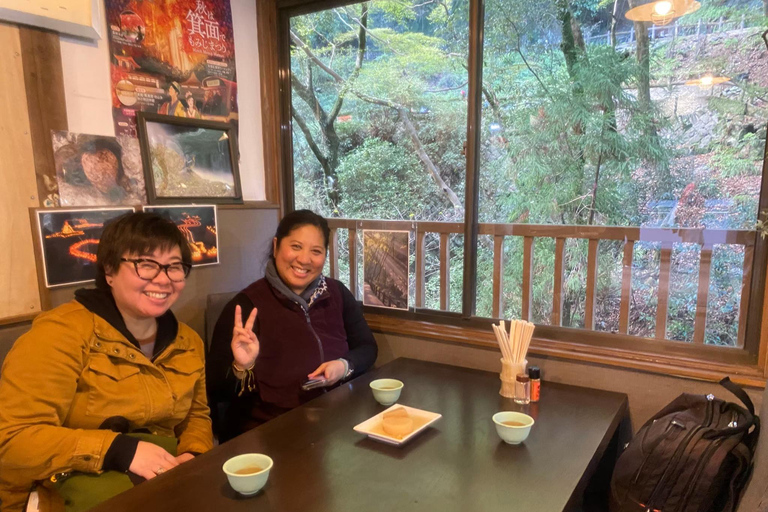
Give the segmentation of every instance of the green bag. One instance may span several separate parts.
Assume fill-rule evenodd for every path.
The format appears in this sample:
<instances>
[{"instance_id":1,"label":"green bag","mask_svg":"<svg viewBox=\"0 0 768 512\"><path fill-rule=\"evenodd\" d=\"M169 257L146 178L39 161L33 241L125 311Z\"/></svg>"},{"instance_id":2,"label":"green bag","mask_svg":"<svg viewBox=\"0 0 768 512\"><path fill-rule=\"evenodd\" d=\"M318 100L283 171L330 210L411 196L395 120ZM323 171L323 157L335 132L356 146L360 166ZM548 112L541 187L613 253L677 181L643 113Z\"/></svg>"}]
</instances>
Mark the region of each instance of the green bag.
<instances>
[{"instance_id":1,"label":"green bag","mask_svg":"<svg viewBox=\"0 0 768 512\"><path fill-rule=\"evenodd\" d=\"M90 509L116 495L135 486L127 474L117 471L106 471L100 474L74 472L67 477L52 481L52 485L62 498L64 502L66 512L82 512ZM139 433L130 433L129 436L158 445L166 450L172 455L176 456L178 442L177 438Z\"/></svg>"}]
</instances>

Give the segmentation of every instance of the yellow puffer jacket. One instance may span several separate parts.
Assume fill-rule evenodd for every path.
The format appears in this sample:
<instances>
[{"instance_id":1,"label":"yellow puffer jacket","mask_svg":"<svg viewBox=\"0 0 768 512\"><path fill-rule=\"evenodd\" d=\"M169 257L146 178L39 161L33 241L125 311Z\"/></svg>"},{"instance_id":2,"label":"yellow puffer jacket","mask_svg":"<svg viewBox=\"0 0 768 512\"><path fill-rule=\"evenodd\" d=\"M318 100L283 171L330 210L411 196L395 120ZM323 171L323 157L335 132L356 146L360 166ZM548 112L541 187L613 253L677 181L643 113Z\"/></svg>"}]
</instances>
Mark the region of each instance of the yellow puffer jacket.
<instances>
[{"instance_id":1,"label":"yellow puffer jacket","mask_svg":"<svg viewBox=\"0 0 768 512\"><path fill-rule=\"evenodd\" d=\"M155 434L179 437L178 453L207 451L212 448L212 432L206 396L203 341L190 327L180 323L176 339L151 361L108 322L76 301L72 301L39 316L28 333L18 339L5 359L0 375L0 505L3 512L21 511L35 482L45 480L57 473L73 471L97 473L101 471L104 457L117 433L98 429L105 419L115 416L128 418L132 430L146 429Z\"/></svg>"}]
</instances>

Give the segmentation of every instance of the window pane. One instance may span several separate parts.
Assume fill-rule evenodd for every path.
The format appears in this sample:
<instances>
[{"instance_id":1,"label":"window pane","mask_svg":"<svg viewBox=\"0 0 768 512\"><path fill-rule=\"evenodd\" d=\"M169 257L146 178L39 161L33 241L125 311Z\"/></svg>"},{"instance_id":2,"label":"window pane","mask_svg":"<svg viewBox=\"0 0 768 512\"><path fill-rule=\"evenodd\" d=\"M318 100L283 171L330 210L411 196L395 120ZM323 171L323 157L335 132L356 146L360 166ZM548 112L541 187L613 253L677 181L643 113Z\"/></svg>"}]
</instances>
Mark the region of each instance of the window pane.
<instances>
[{"instance_id":1,"label":"window pane","mask_svg":"<svg viewBox=\"0 0 768 512\"><path fill-rule=\"evenodd\" d=\"M463 200L465 176L465 160L461 154L466 133L467 45L467 1L456 2L448 9L440 3L405 2L367 2L291 18L291 51L295 200L296 208L311 208L327 216L351 218L406 220L463 221Z\"/></svg>"},{"instance_id":2,"label":"window pane","mask_svg":"<svg viewBox=\"0 0 768 512\"><path fill-rule=\"evenodd\" d=\"M761 2L715 5L687 0L672 3L672 12L664 17L642 8L629 12L641 1L618 2L488 0L485 4L482 131L479 204L480 222L562 227L537 234L533 246L530 320L547 323L556 318L552 293L557 247L555 238L563 239L561 325L684 342L739 346L743 343L744 283L748 283L754 235L743 235L738 244L722 243L726 233L755 229L765 143L768 76L758 67L766 48L760 36L765 22ZM522 283L523 266L522 236L509 236L516 250L505 253L504 304L515 304L522 300L522 287L507 288L510 282ZM492 279L478 279L478 296L485 312L492 301ZM592 286L596 306L590 308L585 299ZM697 305L706 305L706 315L697 319ZM629 325L621 328L622 306ZM487 251L487 242L480 241L478 252ZM493 253L478 259L487 266ZM630 280L623 270L626 263L632 271ZM622 294L622 284L631 284L631 290ZM588 283L588 272L595 274L595 283ZM565 226L594 226L576 229Z\"/></svg>"},{"instance_id":3,"label":"window pane","mask_svg":"<svg viewBox=\"0 0 768 512\"><path fill-rule=\"evenodd\" d=\"M465 159L462 154L467 118L468 0L443 3L405 0L394 2L365 2L291 18L292 122L295 208L309 208L328 217L387 220L464 222ZM462 251L456 236L450 236L450 297L452 306L461 304ZM426 252L426 304L439 305L439 242L435 253ZM362 290L362 274L358 273L358 284ZM346 255L340 250L340 261Z\"/></svg>"}]
</instances>

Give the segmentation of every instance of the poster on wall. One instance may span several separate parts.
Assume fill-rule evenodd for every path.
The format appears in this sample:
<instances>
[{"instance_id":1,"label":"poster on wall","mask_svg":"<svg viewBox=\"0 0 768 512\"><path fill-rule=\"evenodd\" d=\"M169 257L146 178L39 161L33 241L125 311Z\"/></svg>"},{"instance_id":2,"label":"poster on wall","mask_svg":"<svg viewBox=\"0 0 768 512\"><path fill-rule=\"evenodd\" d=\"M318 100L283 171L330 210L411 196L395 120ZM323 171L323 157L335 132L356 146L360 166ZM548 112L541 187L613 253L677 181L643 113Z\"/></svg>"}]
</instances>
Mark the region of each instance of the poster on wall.
<instances>
[{"instance_id":1,"label":"poster on wall","mask_svg":"<svg viewBox=\"0 0 768 512\"><path fill-rule=\"evenodd\" d=\"M111 65L111 78L113 113L116 134L136 137L136 113L140 111L226 122L237 118L237 90L231 6L229 0L105 0L106 5Z\"/></svg>"},{"instance_id":2,"label":"poster on wall","mask_svg":"<svg viewBox=\"0 0 768 512\"><path fill-rule=\"evenodd\" d=\"M218 251L217 214L215 205L170 205L166 206L144 206L143 211L156 213L174 222L187 240L192 254L192 266L199 266L215 264L219 264Z\"/></svg>"},{"instance_id":3,"label":"poster on wall","mask_svg":"<svg viewBox=\"0 0 768 512\"><path fill-rule=\"evenodd\" d=\"M409 249L409 231L402 231L363 230L363 268L364 294L363 301L364 305L398 309L408 309L409 285L408 265Z\"/></svg>"},{"instance_id":4,"label":"poster on wall","mask_svg":"<svg viewBox=\"0 0 768 512\"><path fill-rule=\"evenodd\" d=\"M100 237L107 222L129 212L133 212L134 208L112 208L108 209L74 210L44 209L37 210L38 233L42 252L46 285L48 288L86 282L96 278L96 254Z\"/></svg>"},{"instance_id":5,"label":"poster on wall","mask_svg":"<svg viewBox=\"0 0 768 512\"><path fill-rule=\"evenodd\" d=\"M52 131L51 134L59 196L61 206L98 206L133 205L146 203L145 187L139 143L137 139L123 135L117 138L113 137L80 134L64 131Z\"/></svg>"}]
</instances>

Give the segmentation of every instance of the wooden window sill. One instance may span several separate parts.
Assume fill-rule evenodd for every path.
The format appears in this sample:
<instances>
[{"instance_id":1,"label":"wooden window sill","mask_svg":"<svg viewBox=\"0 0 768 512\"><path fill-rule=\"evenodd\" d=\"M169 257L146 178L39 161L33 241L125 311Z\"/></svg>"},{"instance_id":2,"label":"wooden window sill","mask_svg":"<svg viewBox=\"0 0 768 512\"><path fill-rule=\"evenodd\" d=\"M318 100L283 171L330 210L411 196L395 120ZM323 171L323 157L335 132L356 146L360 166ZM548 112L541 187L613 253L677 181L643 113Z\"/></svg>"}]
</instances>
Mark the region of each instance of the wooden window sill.
<instances>
[{"instance_id":1,"label":"wooden window sill","mask_svg":"<svg viewBox=\"0 0 768 512\"><path fill-rule=\"evenodd\" d=\"M733 381L741 385L764 388L766 384L766 377L756 358L752 357L737 348L730 354L723 350L723 362L675 353L662 354L645 351L603 346L534 337L530 349L532 354L576 361L580 361L649 372L659 374L717 382L725 376L730 376ZM460 326L449 323L439 323L433 320L420 320L408 319L397 316L366 311L365 317L372 331L468 345L497 350L497 344L490 329L485 329L474 326Z\"/></svg>"}]
</instances>

